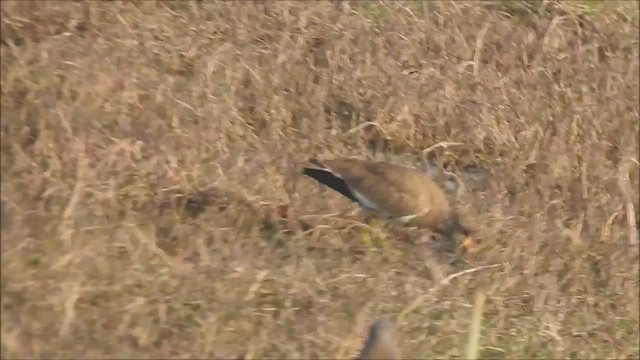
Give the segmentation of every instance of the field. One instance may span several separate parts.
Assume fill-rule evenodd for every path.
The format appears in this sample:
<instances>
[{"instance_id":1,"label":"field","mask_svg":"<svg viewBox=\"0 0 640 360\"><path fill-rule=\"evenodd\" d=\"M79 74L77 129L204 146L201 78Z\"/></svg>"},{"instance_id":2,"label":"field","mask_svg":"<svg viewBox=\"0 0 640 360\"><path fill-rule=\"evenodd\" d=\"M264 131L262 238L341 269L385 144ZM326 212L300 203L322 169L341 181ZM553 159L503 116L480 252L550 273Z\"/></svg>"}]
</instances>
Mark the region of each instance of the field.
<instances>
[{"instance_id":1,"label":"field","mask_svg":"<svg viewBox=\"0 0 640 360\"><path fill-rule=\"evenodd\" d=\"M408 358L463 358L477 291L486 294L479 343L480 358L551 358L594 359L639 357L639 108L639 11L637 2L283 2L123 2L1 1L1 240L2 358L264 358L351 358L359 351L368 325L376 319L395 319L401 353ZM427 160L459 209L475 221L478 252L463 253L440 249L443 240L427 231L380 223L374 226L357 206L300 174L310 157L378 159L425 168Z\"/></svg>"}]
</instances>

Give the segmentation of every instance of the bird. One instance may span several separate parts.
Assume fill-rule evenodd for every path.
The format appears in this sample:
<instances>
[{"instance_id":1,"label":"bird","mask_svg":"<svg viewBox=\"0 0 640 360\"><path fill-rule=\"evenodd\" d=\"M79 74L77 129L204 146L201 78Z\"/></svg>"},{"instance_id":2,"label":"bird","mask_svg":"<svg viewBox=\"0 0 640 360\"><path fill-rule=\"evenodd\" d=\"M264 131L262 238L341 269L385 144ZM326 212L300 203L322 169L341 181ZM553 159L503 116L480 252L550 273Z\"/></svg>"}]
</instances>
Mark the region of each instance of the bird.
<instances>
[{"instance_id":1,"label":"bird","mask_svg":"<svg viewBox=\"0 0 640 360\"><path fill-rule=\"evenodd\" d=\"M355 360L376 359L400 359L400 353L395 340L395 326L391 321L384 319L375 321L371 324L368 331L368 335L360 352Z\"/></svg>"},{"instance_id":2,"label":"bird","mask_svg":"<svg viewBox=\"0 0 640 360\"><path fill-rule=\"evenodd\" d=\"M459 214L450 204L444 191L425 173L405 166L379 161L375 162L351 158L327 160L321 161L312 157L308 162L314 166L303 167L303 174L332 189L357 204L366 211L401 224L430 229L435 232L471 251L474 244L471 238L472 228L464 222Z\"/></svg>"}]
</instances>

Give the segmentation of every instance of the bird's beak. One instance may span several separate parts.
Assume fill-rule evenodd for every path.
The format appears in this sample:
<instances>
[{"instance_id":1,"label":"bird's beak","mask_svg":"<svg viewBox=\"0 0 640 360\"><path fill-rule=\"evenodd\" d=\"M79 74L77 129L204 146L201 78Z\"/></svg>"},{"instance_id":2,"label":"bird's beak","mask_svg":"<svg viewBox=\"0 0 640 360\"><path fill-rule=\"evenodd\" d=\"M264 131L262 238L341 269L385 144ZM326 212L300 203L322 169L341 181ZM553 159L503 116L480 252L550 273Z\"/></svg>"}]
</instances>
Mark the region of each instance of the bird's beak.
<instances>
[{"instance_id":1,"label":"bird's beak","mask_svg":"<svg viewBox=\"0 0 640 360\"><path fill-rule=\"evenodd\" d=\"M470 236L466 236L460 246L466 250L468 252L475 252L476 248L475 249L475 244L473 240Z\"/></svg>"}]
</instances>

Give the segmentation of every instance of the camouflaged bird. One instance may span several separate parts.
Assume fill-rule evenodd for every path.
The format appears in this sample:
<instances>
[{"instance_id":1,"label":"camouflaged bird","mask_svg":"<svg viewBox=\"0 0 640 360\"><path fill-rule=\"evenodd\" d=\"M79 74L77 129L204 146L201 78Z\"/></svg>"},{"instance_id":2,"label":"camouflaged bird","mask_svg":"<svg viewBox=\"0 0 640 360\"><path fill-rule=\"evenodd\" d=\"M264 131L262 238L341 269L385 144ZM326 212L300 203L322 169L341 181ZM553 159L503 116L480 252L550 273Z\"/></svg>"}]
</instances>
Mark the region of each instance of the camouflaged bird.
<instances>
[{"instance_id":1,"label":"camouflaged bird","mask_svg":"<svg viewBox=\"0 0 640 360\"><path fill-rule=\"evenodd\" d=\"M356 359L357 360L374 359L400 359L400 352L395 341L395 326L391 321L385 320L376 320L369 328L368 335L360 352Z\"/></svg>"},{"instance_id":2,"label":"camouflaged bird","mask_svg":"<svg viewBox=\"0 0 640 360\"><path fill-rule=\"evenodd\" d=\"M382 217L390 219L404 224L430 229L453 241L460 243L468 249L473 245L470 236L471 230L462 224L459 215L451 206L443 190L425 173L403 166L381 162L371 162L354 159L340 159L320 161L316 159L309 159L310 163L316 167L305 167L303 173L360 205L364 209L375 213Z\"/></svg>"}]
</instances>

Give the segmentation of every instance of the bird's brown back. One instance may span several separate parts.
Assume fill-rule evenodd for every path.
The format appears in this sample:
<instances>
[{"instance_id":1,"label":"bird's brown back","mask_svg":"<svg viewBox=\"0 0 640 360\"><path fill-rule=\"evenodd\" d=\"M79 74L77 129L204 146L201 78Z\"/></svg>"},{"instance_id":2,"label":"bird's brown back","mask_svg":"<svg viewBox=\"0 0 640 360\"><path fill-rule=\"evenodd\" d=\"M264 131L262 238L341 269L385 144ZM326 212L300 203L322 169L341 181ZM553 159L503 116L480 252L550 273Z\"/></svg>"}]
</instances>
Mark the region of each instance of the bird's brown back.
<instances>
[{"instance_id":1,"label":"bird's brown back","mask_svg":"<svg viewBox=\"0 0 640 360\"><path fill-rule=\"evenodd\" d=\"M409 168L393 164L378 162L370 162L354 159L325 160L323 163L328 169L342 177L350 188L356 191L387 212L387 214L395 217L417 214L426 214L413 222L418 225L440 229L445 226L452 212L449 202L441 188L425 174Z\"/></svg>"}]
</instances>

